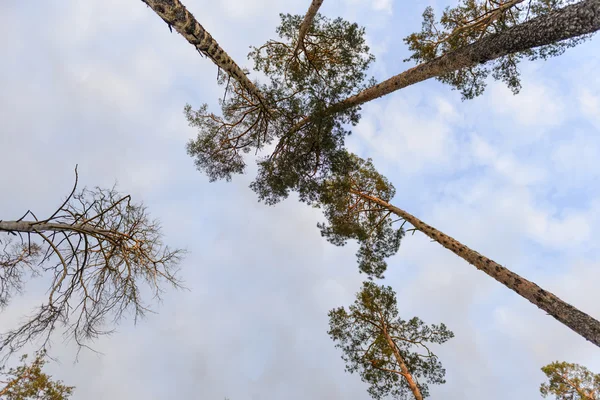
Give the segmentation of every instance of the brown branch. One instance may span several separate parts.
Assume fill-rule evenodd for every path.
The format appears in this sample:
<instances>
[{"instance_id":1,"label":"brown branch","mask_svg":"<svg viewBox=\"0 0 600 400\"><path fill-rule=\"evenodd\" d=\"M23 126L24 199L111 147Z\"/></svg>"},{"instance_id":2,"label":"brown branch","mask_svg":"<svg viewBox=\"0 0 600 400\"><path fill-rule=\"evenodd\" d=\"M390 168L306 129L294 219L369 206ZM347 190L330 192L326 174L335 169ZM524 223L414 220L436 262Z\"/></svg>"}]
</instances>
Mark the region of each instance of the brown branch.
<instances>
[{"instance_id":1,"label":"brown branch","mask_svg":"<svg viewBox=\"0 0 600 400\"><path fill-rule=\"evenodd\" d=\"M6 395L10 389L14 386L15 386L22 380L29 378L33 370L38 367L39 363L37 359L33 361L33 363L26 368L21 374L12 380L7 383L5 387L1 390L0 391L0 396Z\"/></svg>"},{"instance_id":2,"label":"brown branch","mask_svg":"<svg viewBox=\"0 0 600 400\"><path fill-rule=\"evenodd\" d=\"M458 27L451 32L448 36L443 39L444 42L455 36L461 32L466 30L479 28L484 25L487 27L492 22L498 18L506 11L520 3L524 2L526 0L511 0L501 4L496 8L488 11L474 19L469 21L464 25Z\"/></svg>"}]
</instances>

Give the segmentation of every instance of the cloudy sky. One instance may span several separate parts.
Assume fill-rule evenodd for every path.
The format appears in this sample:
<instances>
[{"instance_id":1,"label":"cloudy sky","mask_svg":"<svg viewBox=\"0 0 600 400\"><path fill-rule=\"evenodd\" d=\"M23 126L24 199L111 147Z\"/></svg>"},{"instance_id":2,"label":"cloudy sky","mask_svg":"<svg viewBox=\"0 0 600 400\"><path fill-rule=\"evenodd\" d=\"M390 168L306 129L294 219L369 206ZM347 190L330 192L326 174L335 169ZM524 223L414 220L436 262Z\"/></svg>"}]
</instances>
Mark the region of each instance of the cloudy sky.
<instances>
[{"instance_id":1,"label":"cloudy sky","mask_svg":"<svg viewBox=\"0 0 600 400\"><path fill-rule=\"evenodd\" d=\"M118 181L118 189L145 203L164 228L167 243L190 250L180 273L190 291L169 291L157 312L136 325L126 320L115 333L92 344L103 356L84 350L75 364L76 346L56 338L51 354L61 361L48 366L53 376L77 387L74 399L203 399L260 400L331 399L356 400L369 398L359 376L346 374L340 354L327 335L327 310L351 303L364 277L359 275L354 255L357 246L336 248L322 239L316 226L322 215L292 198L272 208L259 203L248 186L253 176L238 176L231 182L209 183L185 153L185 143L196 134L185 124L183 105L215 104L222 92L215 83L217 68L168 27L139 0L38 1L0 2L0 152L0 219L11 220L30 209L41 215L51 212L71 189L75 163L83 185L107 187ZM596 38L554 60L521 64L523 91L517 96L493 81L481 98L461 103L460 94L435 81L421 83L365 105L362 121L348 143L352 150L373 160L398 188L393 203L600 319L600 184L600 76L600 41ZM396 290L402 317L420 316L427 323L445 322L457 336L436 351L447 370L447 385L432 388L432 398L536 399L543 377L539 367L555 360L578 362L600 373L599 350L540 310L424 236L419 234L404 238L399 254L392 258L385 282ZM342 16L367 27L368 40L378 60L371 73L380 80L405 70L406 47L400 39L420 27L420 14L428 4L439 9L455 1L325 0L322 12L331 17ZM304 14L309 0L185 0L186 6L239 64L249 67L247 48L272 38L280 12ZM9 329L44 296L39 280L0 315L0 329Z\"/></svg>"}]
</instances>

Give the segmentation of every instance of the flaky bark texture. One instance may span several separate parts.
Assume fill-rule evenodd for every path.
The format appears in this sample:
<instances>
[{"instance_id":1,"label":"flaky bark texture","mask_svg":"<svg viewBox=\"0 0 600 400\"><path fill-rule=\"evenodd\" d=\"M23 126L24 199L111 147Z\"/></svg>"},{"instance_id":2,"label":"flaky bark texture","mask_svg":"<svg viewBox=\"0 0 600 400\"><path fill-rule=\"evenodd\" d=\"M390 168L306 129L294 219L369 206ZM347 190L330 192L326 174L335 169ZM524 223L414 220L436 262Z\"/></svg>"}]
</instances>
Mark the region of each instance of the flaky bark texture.
<instances>
[{"instance_id":1,"label":"flaky bark texture","mask_svg":"<svg viewBox=\"0 0 600 400\"><path fill-rule=\"evenodd\" d=\"M259 90L248 78L244 72L235 62L220 46L215 39L211 36L185 7L179 0L141 0L156 12L170 27L174 27L182 36L200 52L208 57L218 66L225 71L250 93L259 99L264 106L265 102Z\"/></svg>"},{"instance_id":2,"label":"flaky bark texture","mask_svg":"<svg viewBox=\"0 0 600 400\"><path fill-rule=\"evenodd\" d=\"M353 193L371 201L387 209L410 223L415 228L468 262L528 300L571 329L591 342L600 347L600 322L562 300L553 294L544 290L534 283L524 278L464 245L451 237L430 226L407 212L380 199L354 190Z\"/></svg>"},{"instance_id":3,"label":"flaky bark texture","mask_svg":"<svg viewBox=\"0 0 600 400\"><path fill-rule=\"evenodd\" d=\"M416 400L423 400L423 397L420 391L414 378L408 369L404 360L398 349L398 348L383 324L384 328L383 332L387 342L390 347L391 348L401 370L401 374L405 379Z\"/></svg>"},{"instance_id":4,"label":"flaky bark texture","mask_svg":"<svg viewBox=\"0 0 600 400\"><path fill-rule=\"evenodd\" d=\"M302 22L300 27L296 46L294 50L294 56L298 55L299 51L304 48L304 40L307 33L309 29L312 24L314 18L323 2L323 0L313 0Z\"/></svg>"},{"instance_id":5,"label":"flaky bark texture","mask_svg":"<svg viewBox=\"0 0 600 400\"><path fill-rule=\"evenodd\" d=\"M419 82L436 77L461 69L477 65L510 54L595 32L600 29L600 0L585 0L536 18L508 29L501 33L488 36L470 45L427 62L419 65L367 89L332 106L326 111L329 115L344 109L362 104ZM309 116L296 125L291 131L295 132L311 121Z\"/></svg>"}]
</instances>

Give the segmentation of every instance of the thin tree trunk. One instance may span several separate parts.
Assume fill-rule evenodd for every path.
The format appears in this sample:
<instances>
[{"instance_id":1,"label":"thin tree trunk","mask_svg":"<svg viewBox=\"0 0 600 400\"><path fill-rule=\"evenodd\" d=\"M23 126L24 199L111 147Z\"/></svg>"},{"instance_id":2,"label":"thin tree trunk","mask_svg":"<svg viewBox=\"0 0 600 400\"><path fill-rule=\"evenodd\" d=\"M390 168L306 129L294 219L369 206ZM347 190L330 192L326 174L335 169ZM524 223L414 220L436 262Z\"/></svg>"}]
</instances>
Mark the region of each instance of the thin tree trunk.
<instances>
[{"instance_id":1,"label":"thin tree trunk","mask_svg":"<svg viewBox=\"0 0 600 400\"><path fill-rule=\"evenodd\" d=\"M211 36L185 7L179 0L141 0L146 4L160 16L169 26L169 28L173 27L191 44L200 52L208 57L219 67L225 71L250 93L258 99L265 106L265 110L268 111L265 101L259 89L248 78L244 72L235 62L220 46L215 39Z\"/></svg>"},{"instance_id":2,"label":"thin tree trunk","mask_svg":"<svg viewBox=\"0 0 600 400\"><path fill-rule=\"evenodd\" d=\"M75 232L97 237L120 237L127 238L128 234L114 230L100 229L90 224L83 223L79 224L57 223L39 221L0 221L0 232L7 232L11 233L15 232L26 233L53 232Z\"/></svg>"},{"instance_id":3,"label":"thin tree trunk","mask_svg":"<svg viewBox=\"0 0 600 400\"><path fill-rule=\"evenodd\" d=\"M464 245L451 237L433 228L409 213L378 198L352 189L352 193L379 205L387 209L410 223L415 228L468 262L477 268L528 300L535 305L589 341L600 347L600 322L557 297L553 294L544 290L534 283L524 278Z\"/></svg>"},{"instance_id":4,"label":"thin tree trunk","mask_svg":"<svg viewBox=\"0 0 600 400\"><path fill-rule=\"evenodd\" d=\"M423 400L422 395L412 375L408 369L403 358L400 353L397 347L385 328L385 324L383 332L385 337L388 344L392 350L395 358L399 366L402 373L401 375L405 378L416 400Z\"/></svg>"},{"instance_id":5,"label":"thin tree trunk","mask_svg":"<svg viewBox=\"0 0 600 400\"><path fill-rule=\"evenodd\" d=\"M300 50L304 48L304 40L307 33L309 29L312 24L313 20L324 0L312 0L311 4L300 26L297 42L296 46L294 50L294 56L297 56Z\"/></svg>"},{"instance_id":6,"label":"thin tree trunk","mask_svg":"<svg viewBox=\"0 0 600 400\"><path fill-rule=\"evenodd\" d=\"M441 76L460 69L474 66L510 54L595 32L600 29L600 0L585 0L568 6L510 28L501 33L490 35L474 43L407 70L389 79L369 88L330 107L325 112L330 115L348 108L360 105L416 83L432 78ZM310 116L305 118L293 127L290 133L295 133L310 121Z\"/></svg>"}]
</instances>

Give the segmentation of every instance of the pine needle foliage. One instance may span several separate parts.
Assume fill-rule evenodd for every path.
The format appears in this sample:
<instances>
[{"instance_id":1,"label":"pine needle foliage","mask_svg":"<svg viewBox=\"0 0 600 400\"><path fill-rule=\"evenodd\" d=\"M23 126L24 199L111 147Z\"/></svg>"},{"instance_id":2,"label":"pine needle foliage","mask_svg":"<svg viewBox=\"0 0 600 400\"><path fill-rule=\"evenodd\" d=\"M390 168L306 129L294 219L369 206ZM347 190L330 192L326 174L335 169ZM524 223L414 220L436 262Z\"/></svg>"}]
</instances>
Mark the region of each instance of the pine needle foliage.
<instances>
[{"instance_id":1,"label":"pine needle foliage","mask_svg":"<svg viewBox=\"0 0 600 400\"><path fill-rule=\"evenodd\" d=\"M497 35L510 28L536 17L550 13L575 2L575 0L462 0L458 6L445 8L438 22L433 8L429 6L424 11L421 31L407 36L404 40L412 54L406 61L413 60L418 63L430 61L438 57L469 45L489 35ZM486 86L485 80L491 74L494 79L504 82L515 95L521 90L518 63L525 58L532 60L545 59L563 54L566 49L573 47L588 39L592 35L584 35L578 37L507 55L496 59L492 62L450 72L437 79L449 85L461 92L463 99L471 99L482 94Z\"/></svg>"}]
</instances>

